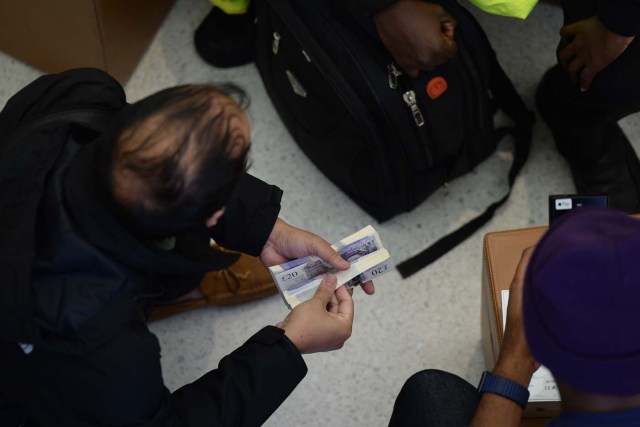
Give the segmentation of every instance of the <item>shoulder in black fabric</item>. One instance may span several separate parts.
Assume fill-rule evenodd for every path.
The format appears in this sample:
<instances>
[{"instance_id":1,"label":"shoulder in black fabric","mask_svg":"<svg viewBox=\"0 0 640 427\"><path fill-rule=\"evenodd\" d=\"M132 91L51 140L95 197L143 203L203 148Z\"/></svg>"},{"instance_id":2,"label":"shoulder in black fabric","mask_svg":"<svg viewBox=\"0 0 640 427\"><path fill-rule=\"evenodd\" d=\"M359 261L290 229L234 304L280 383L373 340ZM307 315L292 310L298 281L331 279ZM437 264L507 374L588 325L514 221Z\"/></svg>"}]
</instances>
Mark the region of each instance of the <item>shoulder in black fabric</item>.
<instances>
[{"instance_id":1,"label":"shoulder in black fabric","mask_svg":"<svg viewBox=\"0 0 640 427\"><path fill-rule=\"evenodd\" d=\"M77 69L58 74L42 76L14 95L6 104L0 115L0 275L3 279L0 288L0 338L11 341L26 340L33 331L28 312L28 293L31 276L35 217L48 173L54 166L66 142L70 125L77 125L99 132L114 114L126 105L125 94L120 84L105 72L95 69Z\"/></svg>"}]
</instances>

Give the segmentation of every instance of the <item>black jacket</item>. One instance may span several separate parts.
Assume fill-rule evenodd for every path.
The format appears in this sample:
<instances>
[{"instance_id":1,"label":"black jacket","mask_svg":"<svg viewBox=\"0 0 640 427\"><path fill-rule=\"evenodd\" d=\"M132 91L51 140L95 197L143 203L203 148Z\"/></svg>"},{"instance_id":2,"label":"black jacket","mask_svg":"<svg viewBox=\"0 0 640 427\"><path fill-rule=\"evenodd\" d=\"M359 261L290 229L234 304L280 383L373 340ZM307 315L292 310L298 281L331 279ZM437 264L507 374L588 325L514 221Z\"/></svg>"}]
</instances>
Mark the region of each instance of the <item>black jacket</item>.
<instances>
[{"instance_id":1,"label":"black jacket","mask_svg":"<svg viewBox=\"0 0 640 427\"><path fill-rule=\"evenodd\" d=\"M349 0L344 2L345 7L347 8L352 15L356 17L361 16L366 17L370 17L387 6L396 1L397 0Z\"/></svg>"},{"instance_id":2,"label":"black jacket","mask_svg":"<svg viewBox=\"0 0 640 427\"><path fill-rule=\"evenodd\" d=\"M640 0L562 0L566 3L586 3L593 9L591 16L596 14L606 27L615 33L626 36L640 35ZM396 0L351 0L344 2L346 6L353 15L358 16L369 17L381 10Z\"/></svg>"},{"instance_id":3,"label":"black jacket","mask_svg":"<svg viewBox=\"0 0 640 427\"><path fill-rule=\"evenodd\" d=\"M210 235L226 247L258 255L279 213L280 190L246 174L221 223L212 230L195 230L177 238L175 250L167 251L135 238L114 218L95 181L96 132L82 125L57 122L53 113L100 105L110 114L126 105L118 84L98 70L76 70L60 75L41 78L12 98L0 115L0 212L11 221L0 226L0 264L9 279L0 290L4 305L21 304L20 284L28 279L27 313L21 322L6 321L0 340L0 419L7 425L30 424L46 426L145 425L206 426L217 425L252 426L262 424L292 391L306 373L306 364L282 330L268 325L238 349L221 360L218 369L170 394L162 382L159 341L147 330L144 313L158 294L174 295L196 286L205 272L226 267L235 261L236 255L215 251L207 247ZM23 250L16 252L10 246L16 242L14 228L24 234ZM28 125L47 116L55 119L35 129ZM34 346L28 356L19 346L18 341ZM21 194L28 203L18 203ZM29 265L26 274L19 266Z\"/></svg>"},{"instance_id":4,"label":"black jacket","mask_svg":"<svg viewBox=\"0 0 640 427\"><path fill-rule=\"evenodd\" d=\"M618 34L626 36L631 36L640 35L640 0L595 0L596 12L602 23L612 31Z\"/></svg>"}]
</instances>

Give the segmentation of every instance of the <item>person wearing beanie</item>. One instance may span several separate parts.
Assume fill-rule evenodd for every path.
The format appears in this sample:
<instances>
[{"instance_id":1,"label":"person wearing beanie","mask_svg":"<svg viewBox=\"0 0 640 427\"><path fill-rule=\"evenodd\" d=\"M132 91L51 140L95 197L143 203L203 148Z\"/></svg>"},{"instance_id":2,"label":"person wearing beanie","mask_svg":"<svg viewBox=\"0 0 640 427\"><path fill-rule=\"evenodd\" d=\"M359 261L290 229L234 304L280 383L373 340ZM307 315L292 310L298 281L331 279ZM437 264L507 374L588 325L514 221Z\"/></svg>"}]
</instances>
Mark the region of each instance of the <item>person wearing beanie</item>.
<instances>
[{"instance_id":1,"label":"person wearing beanie","mask_svg":"<svg viewBox=\"0 0 640 427\"><path fill-rule=\"evenodd\" d=\"M432 425L437 426L520 426L523 409L528 399L528 386L534 372L542 364L552 372L561 395L562 409L560 416L546 425L551 427L640 426L640 335L637 331L640 319L640 264L637 260L640 253L640 220L629 217L613 209L597 208L583 208L563 216L551 227L536 247L524 251L511 285L505 333L499 357L492 373L484 373L478 389L461 378L443 371L427 370L416 373L406 382L396 400L390 426ZM489 383L497 387L484 387Z\"/></svg>"},{"instance_id":2,"label":"person wearing beanie","mask_svg":"<svg viewBox=\"0 0 640 427\"><path fill-rule=\"evenodd\" d=\"M533 357L553 373L563 400L563 414L552 426L623 425L640 425L640 336L637 332L640 319L640 265L637 261L640 250L640 221L612 210L604 209L576 211L571 217L561 219L558 225L545 235L531 257L524 281L522 312L527 341Z\"/></svg>"}]
</instances>

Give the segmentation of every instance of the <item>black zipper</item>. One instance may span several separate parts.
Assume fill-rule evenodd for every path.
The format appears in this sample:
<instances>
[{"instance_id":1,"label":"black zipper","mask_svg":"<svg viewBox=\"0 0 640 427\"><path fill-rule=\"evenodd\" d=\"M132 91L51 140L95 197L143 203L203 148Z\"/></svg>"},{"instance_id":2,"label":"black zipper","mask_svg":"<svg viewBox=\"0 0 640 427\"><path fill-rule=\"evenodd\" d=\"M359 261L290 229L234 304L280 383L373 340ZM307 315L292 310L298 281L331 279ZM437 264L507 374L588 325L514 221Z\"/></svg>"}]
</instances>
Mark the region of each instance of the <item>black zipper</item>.
<instances>
[{"instance_id":1,"label":"black zipper","mask_svg":"<svg viewBox=\"0 0 640 427\"><path fill-rule=\"evenodd\" d=\"M407 108L408 113L413 123L413 127L423 149L428 166L431 167L435 164L435 156L432 145L429 138L428 129L424 115L419 108L416 95L413 89L413 86L409 77L405 75L399 75L398 80L399 86L402 92L403 101ZM414 102L408 101L412 97Z\"/></svg>"}]
</instances>

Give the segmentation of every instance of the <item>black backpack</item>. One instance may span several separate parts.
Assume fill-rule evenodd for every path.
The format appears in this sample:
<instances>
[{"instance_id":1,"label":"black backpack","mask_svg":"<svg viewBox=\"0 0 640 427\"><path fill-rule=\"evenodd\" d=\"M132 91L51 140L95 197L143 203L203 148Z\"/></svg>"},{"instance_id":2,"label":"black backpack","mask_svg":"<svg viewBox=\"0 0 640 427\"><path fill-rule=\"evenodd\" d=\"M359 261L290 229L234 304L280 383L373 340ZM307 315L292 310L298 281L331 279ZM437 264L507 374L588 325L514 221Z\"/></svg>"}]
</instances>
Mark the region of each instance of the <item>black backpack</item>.
<instances>
[{"instance_id":1,"label":"black backpack","mask_svg":"<svg viewBox=\"0 0 640 427\"><path fill-rule=\"evenodd\" d=\"M378 38L372 23L359 22L346 11L338 0L265 0L258 3L258 27L257 64L268 93L286 126L297 143L318 168L362 208L380 222L414 208L442 185L469 171L495 151L498 141L510 133L515 139L514 162L509 174L510 188L528 155L534 116L527 109L499 64L484 32L473 16L454 0L434 0L457 19L456 40L459 51L453 59L414 80L402 74ZM489 207L484 213L413 258L396 266L402 276L407 277L440 257L485 224L508 198L510 192ZM513 128L495 128L492 116L501 108L514 122Z\"/></svg>"},{"instance_id":2,"label":"black backpack","mask_svg":"<svg viewBox=\"0 0 640 427\"><path fill-rule=\"evenodd\" d=\"M120 84L105 72L95 69L78 69L58 74L42 76L21 90L8 101L0 113L0 275L2 282L0 297L0 340L34 342L35 328L29 313L29 294L34 246L34 233L38 206L42 197L46 177L55 164L66 142L70 132L87 132L96 134L104 130L113 116L126 105L124 92Z\"/></svg>"}]
</instances>

